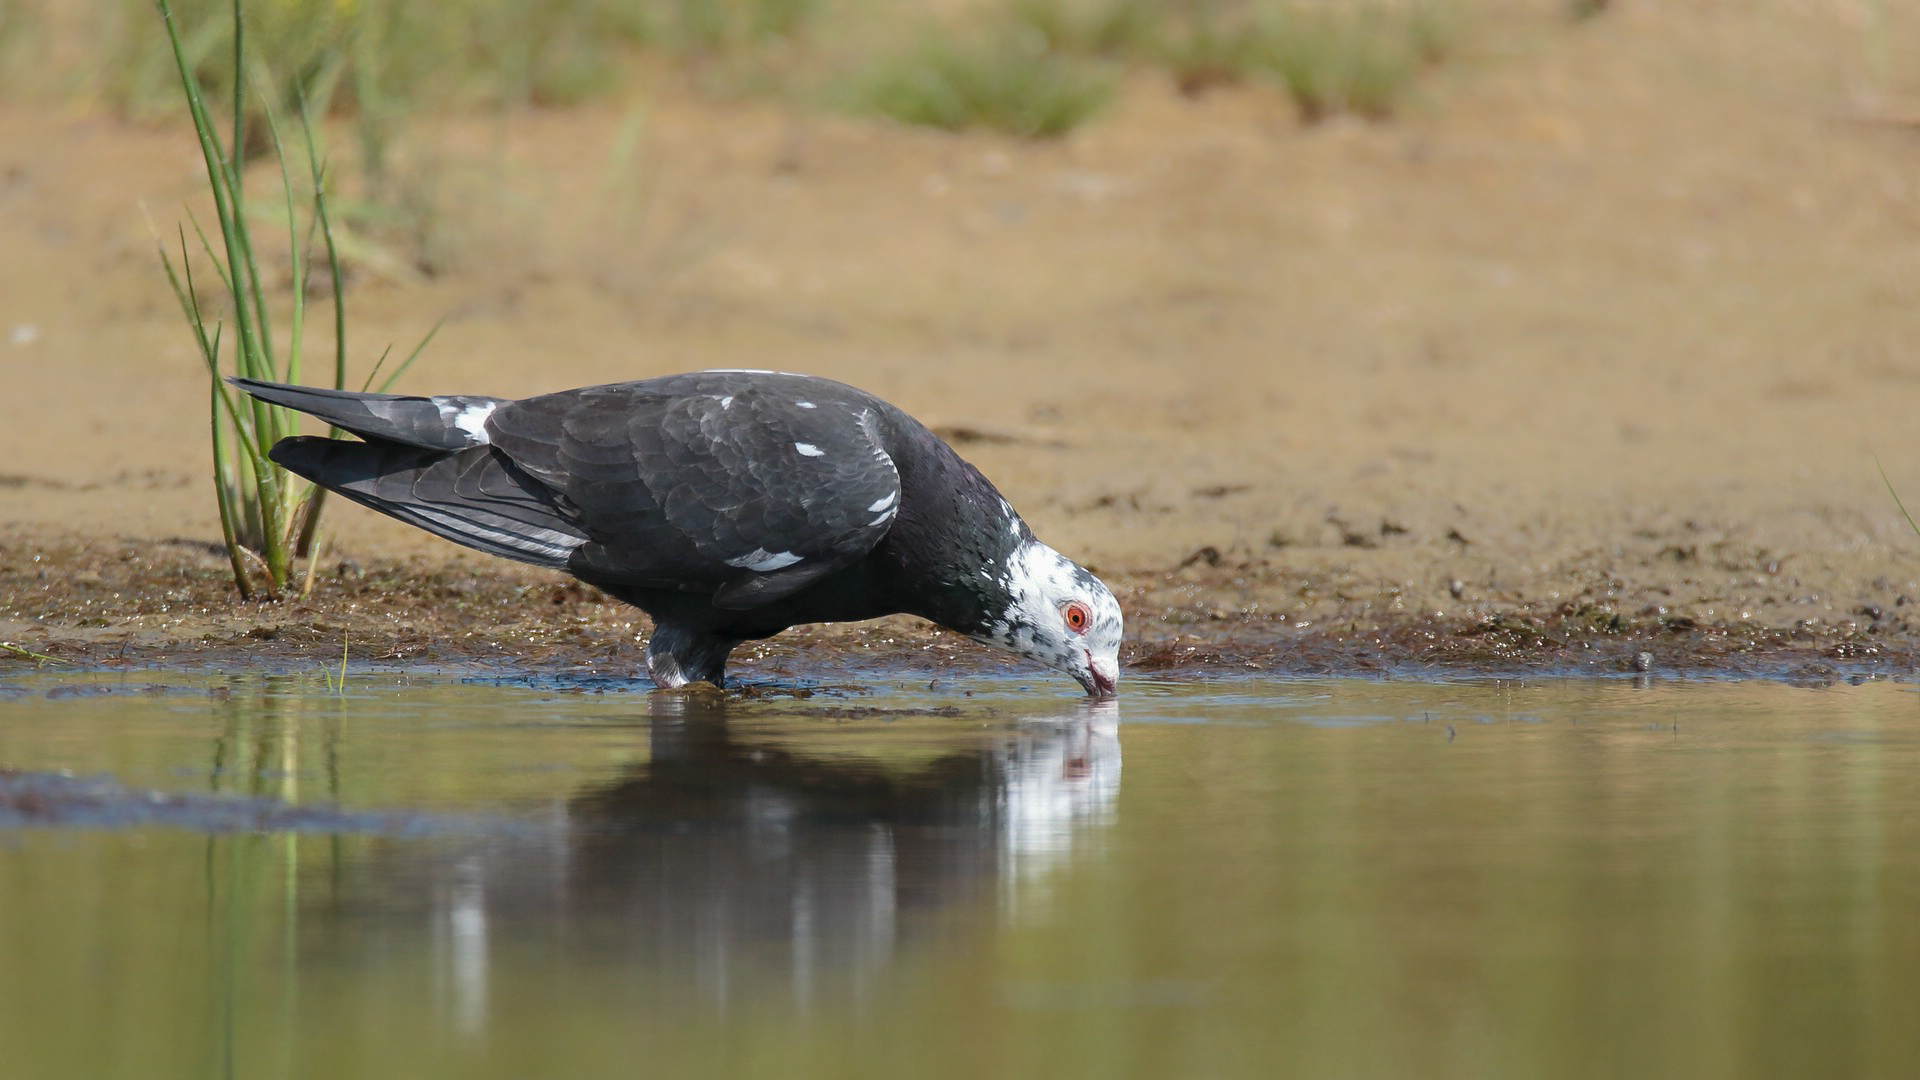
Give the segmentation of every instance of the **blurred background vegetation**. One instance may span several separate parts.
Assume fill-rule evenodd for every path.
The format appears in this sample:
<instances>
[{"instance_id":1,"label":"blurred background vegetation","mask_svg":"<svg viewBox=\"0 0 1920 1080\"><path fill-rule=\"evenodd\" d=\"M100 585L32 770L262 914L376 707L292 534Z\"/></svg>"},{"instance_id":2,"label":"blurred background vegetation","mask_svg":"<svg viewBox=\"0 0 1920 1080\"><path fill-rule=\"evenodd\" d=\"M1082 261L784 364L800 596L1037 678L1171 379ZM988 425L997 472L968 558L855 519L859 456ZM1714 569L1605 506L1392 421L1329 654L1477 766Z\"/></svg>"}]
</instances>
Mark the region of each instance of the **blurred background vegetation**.
<instances>
[{"instance_id":1,"label":"blurred background vegetation","mask_svg":"<svg viewBox=\"0 0 1920 1080\"><path fill-rule=\"evenodd\" d=\"M1423 81L1468 41L1474 24L1468 0L964 0L908 5L872 0L474 0L442 5L395 0L247 0L248 158L261 161L268 144L264 108L298 116L301 100L326 120L327 156L342 252L352 270L399 279L436 272L453 257L443 222L451 173L433 155L430 118L453 112L540 109L604 103L630 111L628 145L640 140L648 93L665 88L718 98L770 97L799 108L870 118L873 122L951 131L981 130L1018 138L1055 139L1098 119L1124 80L1164 78L1190 96L1228 85L1270 85L1309 124L1341 116L1380 120L1420 102ZM0 3L0 95L49 104L83 103L141 121L180 116L178 76L152 0L10 0ZM192 69L216 112L232 87L233 0L177 0L172 6ZM1590 3L1565 6L1570 21L1599 9ZM610 171L633 169L617 154Z\"/></svg>"},{"instance_id":2,"label":"blurred background vegetation","mask_svg":"<svg viewBox=\"0 0 1920 1080\"><path fill-rule=\"evenodd\" d=\"M335 114L356 116L376 145L407 115L436 109L484 106L564 106L617 95L648 78L682 78L715 95L768 94L945 129L988 128L1024 136L1058 136L1097 115L1117 75L1128 69L1160 70L1192 94L1220 84L1264 80L1282 88L1309 121L1343 113L1387 116L1414 97L1422 74L1447 56L1468 24L1461 0L999 0L897 6L875 0L474 0L441 6L394 0L252 0L246 7L252 53L283 98L300 91ZM171 61L150 0L15 0L0 7L1 85L9 95L96 96L136 117L170 112L175 102ZM182 0L174 6L192 59L209 94L229 84L231 0Z\"/></svg>"}]
</instances>

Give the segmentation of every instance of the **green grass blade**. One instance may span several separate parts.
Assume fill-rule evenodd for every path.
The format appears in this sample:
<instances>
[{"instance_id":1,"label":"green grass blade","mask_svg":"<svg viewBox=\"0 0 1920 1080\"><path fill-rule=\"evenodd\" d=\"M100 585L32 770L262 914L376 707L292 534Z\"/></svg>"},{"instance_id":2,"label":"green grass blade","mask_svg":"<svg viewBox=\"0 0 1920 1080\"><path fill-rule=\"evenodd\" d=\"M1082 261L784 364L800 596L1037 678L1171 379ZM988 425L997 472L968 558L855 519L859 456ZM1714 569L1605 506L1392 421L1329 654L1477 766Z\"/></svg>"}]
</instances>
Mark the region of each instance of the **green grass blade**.
<instances>
[{"instance_id":1,"label":"green grass blade","mask_svg":"<svg viewBox=\"0 0 1920 1080\"><path fill-rule=\"evenodd\" d=\"M210 381L212 400L209 409L217 504L224 543L236 585L243 599L250 599L253 591L239 542L234 486L227 477L221 475L223 463L229 460L226 443L226 428L220 402L222 384L217 377Z\"/></svg>"},{"instance_id":2,"label":"green grass blade","mask_svg":"<svg viewBox=\"0 0 1920 1080\"><path fill-rule=\"evenodd\" d=\"M375 380L391 355L392 347L390 343L382 352L360 388L361 392L368 392L372 391ZM391 378L382 384L382 393L386 386L391 384Z\"/></svg>"},{"instance_id":3,"label":"green grass blade","mask_svg":"<svg viewBox=\"0 0 1920 1080\"><path fill-rule=\"evenodd\" d=\"M204 97L186 54L167 0L154 0L162 15L176 61L177 72L188 102L190 114L201 146L217 216L222 228L227 257L222 275L236 299L236 322L240 328L242 354L257 352L257 342L253 322L255 311L250 308L237 269L245 264L237 248L239 238L232 227L240 212L243 195L238 185L239 174L228 148L222 145ZM244 133L240 122L236 119L236 139ZM236 12L241 0L235 0ZM240 37L236 23L236 39Z\"/></svg>"},{"instance_id":4,"label":"green grass blade","mask_svg":"<svg viewBox=\"0 0 1920 1080\"><path fill-rule=\"evenodd\" d=\"M0 650L10 654L34 660L41 664L68 664L72 662L33 651L9 642L0 641Z\"/></svg>"},{"instance_id":5,"label":"green grass blade","mask_svg":"<svg viewBox=\"0 0 1920 1080\"><path fill-rule=\"evenodd\" d=\"M345 287L337 243L326 194L326 168L315 142L313 125L306 98L303 94L299 102L314 195L315 216L319 224L327 257L332 292L335 327L335 389L345 389L347 381L347 329L344 303Z\"/></svg>"},{"instance_id":6,"label":"green grass blade","mask_svg":"<svg viewBox=\"0 0 1920 1080\"><path fill-rule=\"evenodd\" d=\"M276 113L269 98L263 108L281 179L292 269L288 354L282 380L291 383L302 382L301 363L304 335L307 254L312 240L303 245L299 233L299 221L293 193L292 178ZM271 473L277 481L274 493L277 500L271 518L277 526L268 533L265 553L280 582L290 583L292 560L309 548L308 512L315 509L311 484L297 497L292 481L268 460L261 460L256 467ZM277 421L270 440L255 445L266 448L297 431L297 418L291 410L276 408L271 411ZM286 567L286 577L279 577L281 565Z\"/></svg>"},{"instance_id":7,"label":"green grass blade","mask_svg":"<svg viewBox=\"0 0 1920 1080\"><path fill-rule=\"evenodd\" d=\"M1876 467L1886 487L1903 516L1916 535L1920 535L1920 525L1906 507L1891 482L1876 453L1875 458Z\"/></svg>"},{"instance_id":8,"label":"green grass blade","mask_svg":"<svg viewBox=\"0 0 1920 1080\"><path fill-rule=\"evenodd\" d=\"M427 333L404 360L379 386L379 392L386 392L411 368L443 326L446 319L442 318Z\"/></svg>"},{"instance_id":9,"label":"green grass blade","mask_svg":"<svg viewBox=\"0 0 1920 1080\"><path fill-rule=\"evenodd\" d=\"M218 348L208 340L204 318L200 310L197 297L193 291L191 263L187 256L184 229L179 233L182 252L181 265L185 274L184 280L177 271L163 243L156 241L164 271L195 336L197 344L211 376L218 378Z\"/></svg>"},{"instance_id":10,"label":"green grass blade","mask_svg":"<svg viewBox=\"0 0 1920 1080\"><path fill-rule=\"evenodd\" d=\"M299 98L302 128L313 193L314 220L318 227L326 256L332 295L335 337L334 389L344 389L347 381L347 326L345 308L345 282L327 196L327 172L316 142L308 101L304 93ZM302 584L301 595L310 595L319 559L321 513L328 493L324 488L312 486L303 502L300 531L295 547L296 554L308 559L307 571ZM344 433L339 428L330 428L330 434L337 439Z\"/></svg>"},{"instance_id":11,"label":"green grass blade","mask_svg":"<svg viewBox=\"0 0 1920 1080\"><path fill-rule=\"evenodd\" d=\"M301 357L304 333L305 297L304 259L291 177L276 113L268 94L263 94L263 110L272 146L279 168L292 270L291 290L292 302L289 320L289 336L285 365L280 374L280 381L295 383L301 382ZM280 410L275 410L277 422L273 433L276 440L293 433L293 418Z\"/></svg>"},{"instance_id":12,"label":"green grass blade","mask_svg":"<svg viewBox=\"0 0 1920 1080\"><path fill-rule=\"evenodd\" d=\"M233 291L233 283L224 262L211 245L196 215L189 209L188 218L204 251L215 268L223 287L232 295ZM186 257L185 246L183 242L183 261Z\"/></svg>"},{"instance_id":13,"label":"green grass blade","mask_svg":"<svg viewBox=\"0 0 1920 1080\"><path fill-rule=\"evenodd\" d=\"M197 337L221 406L245 445L258 444L257 410L243 407L235 392L225 383L219 364L219 326L216 322L216 335L210 344L205 331L205 319L198 302L198 294L192 278L192 263L187 251L183 229L181 235L181 262L185 278L185 292L176 284L176 293L180 294L190 325ZM202 245L217 270L223 269L196 217L190 213L189 218ZM231 280L222 272L221 279L231 295ZM171 279L173 272L169 263L167 269Z\"/></svg>"},{"instance_id":14,"label":"green grass blade","mask_svg":"<svg viewBox=\"0 0 1920 1080\"><path fill-rule=\"evenodd\" d=\"M0 651L5 651L14 655L21 655L39 663L74 663L69 659L62 659L17 646L11 642L0 642Z\"/></svg>"},{"instance_id":15,"label":"green grass blade","mask_svg":"<svg viewBox=\"0 0 1920 1080\"><path fill-rule=\"evenodd\" d=\"M244 21L244 0L233 0L233 99L232 166L236 182L243 173L245 152L244 145L245 136L244 59L245 26Z\"/></svg>"},{"instance_id":16,"label":"green grass blade","mask_svg":"<svg viewBox=\"0 0 1920 1080\"><path fill-rule=\"evenodd\" d=\"M168 34L181 83L202 151L227 254L222 274L233 298L239 337L236 367L245 375L272 378L271 370L260 372L262 356L266 355L260 325L266 319L257 266L245 225L238 140L243 137L243 78L235 74L235 146L222 147L203 94L188 60L168 0L155 0ZM254 402L252 432L272 431L273 419L265 403ZM270 469L265 476L255 476L262 500L272 504L277 482ZM235 0L235 61L241 58L243 0Z\"/></svg>"},{"instance_id":17,"label":"green grass blade","mask_svg":"<svg viewBox=\"0 0 1920 1080\"><path fill-rule=\"evenodd\" d=\"M206 322L199 304L183 229L180 234L181 264L184 280L176 276L170 260L162 250L163 265L182 305L208 368L217 401L216 410L224 412L236 430L245 439L252 441L254 436L248 425L248 419L235 400L234 393L221 376L219 361L222 325L216 322L213 337L209 338L206 331ZM215 464L228 459L217 456Z\"/></svg>"}]
</instances>

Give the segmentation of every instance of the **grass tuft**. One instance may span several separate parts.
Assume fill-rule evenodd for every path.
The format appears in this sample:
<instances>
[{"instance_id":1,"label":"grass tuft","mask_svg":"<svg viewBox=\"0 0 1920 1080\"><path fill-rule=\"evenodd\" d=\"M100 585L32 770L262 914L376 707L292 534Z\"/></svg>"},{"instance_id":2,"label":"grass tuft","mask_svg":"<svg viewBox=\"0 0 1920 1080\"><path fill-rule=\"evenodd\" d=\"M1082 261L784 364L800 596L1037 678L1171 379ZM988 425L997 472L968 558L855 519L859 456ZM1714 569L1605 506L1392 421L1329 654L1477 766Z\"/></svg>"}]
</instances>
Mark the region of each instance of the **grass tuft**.
<instances>
[{"instance_id":1,"label":"grass tuft","mask_svg":"<svg viewBox=\"0 0 1920 1080\"><path fill-rule=\"evenodd\" d=\"M425 4L407 0L272 0L249 9L249 50L266 62L272 83L266 92L285 110L304 97L322 113L474 106L566 105L604 96L621 88L627 69L644 56L697 63L794 41L804 36L824 6L824 0L468 0L455 4ZM170 0L182 23L195 28L184 37L186 57L204 93L217 103L233 81L231 25L215 20L230 0ZM144 34L121 34L112 45L111 95L129 111L142 112L171 97L173 61ZM148 0L83 0L95 7L145 6Z\"/></svg>"},{"instance_id":2,"label":"grass tuft","mask_svg":"<svg viewBox=\"0 0 1920 1080\"><path fill-rule=\"evenodd\" d=\"M1111 57L1150 54L1164 32L1169 20L1167 5L1151 0L1104 0L1098 3L1077 3L1072 0L1016 0L1009 12L1014 24L1040 36L1051 50L1074 55Z\"/></svg>"},{"instance_id":3,"label":"grass tuft","mask_svg":"<svg viewBox=\"0 0 1920 1080\"><path fill-rule=\"evenodd\" d=\"M1408 95L1417 77L1450 48L1456 30L1447 10L1433 3L1404 3L1365 3L1333 9L1294 4L1272 8L1250 47L1250 64L1275 76L1286 89L1306 120L1314 121L1344 112L1376 119L1388 117Z\"/></svg>"},{"instance_id":4,"label":"grass tuft","mask_svg":"<svg viewBox=\"0 0 1920 1080\"><path fill-rule=\"evenodd\" d=\"M203 260L212 266L222 302L217 316L205 307L185 226L178 228L178 259L155 234L162 262L210 378L210 432L213 450L213 477L224 541L236 585L243 597L284 595L295 587L295 560L315 552L324 490L290 476L267 458L273 444L298 430L298 413L245 396L224 381L227 374L281 382L302 382L308 284L317 241L331 289L334 341L331 386L345 388L347 376L347 330L340 253L329 208L325 168L305 109L301 116L308 196L296 198L296 182L270 96L262 108L267 144L278 167L292 267L289 308L277 313L271 309L249 220L244 176L247 156L248 102L246 8L244 0L232 0L232 82L227 91L226 138L201 86L184 35L167 0L154 0L176 61L176 69L202 153L217 220L218 247L196 217L188 217ZM386 380L389 386L419 354L426 341ZM312 560L300 592L312 588Z\"/></svg>"},{"instance_id":5,"label":"grass tuft","mask_svg":"<svg viewBox=\"0 0 1920 1080\"><path fill-rule=\"evenodd\" d=\"M1222 84L1269 80L1285 90L1309 122L1342 113L1384 118L1405 105L1427 71L1456 45L1466 0L1010 0L942 7L850 5L813 0L477 0L435 5L400 0L255 0L246 52L259 62L243 128L248 153L269 153L266 107L290 113L304 100L323 118L352 121L359 138L352 179L369 204L421 221L392 162L413 117L448 109L568 105L624 95L653 74L677 74L709 94L851 95L865 112L942 129L983 128L1036 137L1062 134L1100 111L1118 66L1164 71L1189 94ZM69 67L104 75L107 98L134 115L175 99L182 59L209 103L225 111L229 87L238 86L232 23L216 17L231 0L169 0L182 28L177 50L161 48L139 19L150 0L0 0L0 57L20 60L7 88L76 81ZM57 68L40 57L53 24L88 27L88 61ZM1590 17L1609 7L1603 0L1559 0L1574 17ZM369 213L368 232L384 231ZM849 82L842 71L869 72Z\"/></svg>"},{"instance_id":6,"label":"grass tuft","mask_svg":"<svg viewBox=\"0 0 1920 1080\"><path fill-rule=\"evenodd\" d=\"M1070 54L1120 59L1165 69L1185 92L1196 94L1219 85L1271 78L1287 91L1304 118L1312 122L1344 112L1376 118L1388 116L1405 101L1420 74L1450 51L1460 31L1453 0L1352 0L1338 3L1315 0L1193 0L1172 6L1140 0L1019 0L1012 10L1014 21L1042 37L1052 49Z\"/></svg>"},{"instance_id":7,"label":"grass tuft","mask_svg":"<svg viewBox=\"0 0 1920 1080\"><path fill-rule=\"evenodd\" d=\"M636 7L644 15L639 24L642 37L655 48L682 55L703 56L743 52L764 45L792 40L800 36L818 15L824 0L662 0L653 5Z\"/></svg>"},{"instance_id":8,"label":"grass tuft","mask_svg":"<svg viewBox=\"0 0 1920 1080\"><path fill-rule=\"evenodd\" d=\"M1028 138L1061 137L1096 113L1111 98L1112 83L1074 58L1049 48L1046 39L1039 34L1011 32L958 41L931 35L907 53L883 61L858 90L864 108L902 123L951 131L985 129Z\"/></svg>"}]
</instances>

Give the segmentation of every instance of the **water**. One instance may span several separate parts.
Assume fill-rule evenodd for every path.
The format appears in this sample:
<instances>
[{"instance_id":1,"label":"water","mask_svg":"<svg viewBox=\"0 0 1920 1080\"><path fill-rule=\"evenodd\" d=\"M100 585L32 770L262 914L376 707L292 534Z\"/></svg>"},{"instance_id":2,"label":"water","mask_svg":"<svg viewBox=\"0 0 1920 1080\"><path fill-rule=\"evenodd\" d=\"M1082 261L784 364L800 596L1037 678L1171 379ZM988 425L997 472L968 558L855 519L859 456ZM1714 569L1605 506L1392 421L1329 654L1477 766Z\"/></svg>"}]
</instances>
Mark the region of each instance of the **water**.
<instances>
[{"instance_id":1,"label":"water","mask_svg":"<svg viewBox=\"0 0 1920 1080\"><path fill-rule=\"evenodd\" d=\"M1118 707L1090 708L1049 683L878 681L872 690L712 704L634 692L623 684L355 674L342 697L311 678L152 673L0 679L0 764L32 775L0 774L0 1066L6 1077L1462 1077L1906 1077L1920 1074L1920 697L1902 684L1806 689L1771 683L1131 681Z\"/></svg>"}]
</instances>

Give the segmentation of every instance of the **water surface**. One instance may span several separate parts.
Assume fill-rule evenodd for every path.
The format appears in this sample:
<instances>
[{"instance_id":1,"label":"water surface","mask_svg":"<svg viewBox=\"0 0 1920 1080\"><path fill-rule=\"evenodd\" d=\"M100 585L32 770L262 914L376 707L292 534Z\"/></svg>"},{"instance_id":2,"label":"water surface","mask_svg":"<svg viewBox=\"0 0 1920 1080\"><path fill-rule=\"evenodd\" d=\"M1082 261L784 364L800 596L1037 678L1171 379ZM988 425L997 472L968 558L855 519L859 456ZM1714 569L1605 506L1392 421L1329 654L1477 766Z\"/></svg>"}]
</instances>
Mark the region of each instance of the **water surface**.
<instances>
[{"instance_id":1,"label":"water surface","mask_svg":"<svg viewBox=\"0 0 1920 1080\"><path fill-rule=\"evenodd\" d=\"M11 1077L751 1077L1770 1077L1920 1075L1920 698L1901 684L1805 689L1772 683L1131 681L1120 704L1093 708L1051 684L983 679L724 701L649 695L626 683L355 674L339 696L319 678L143 673L0 680L0 800L0 1049Z\"/></svg>"}]
</instances>

